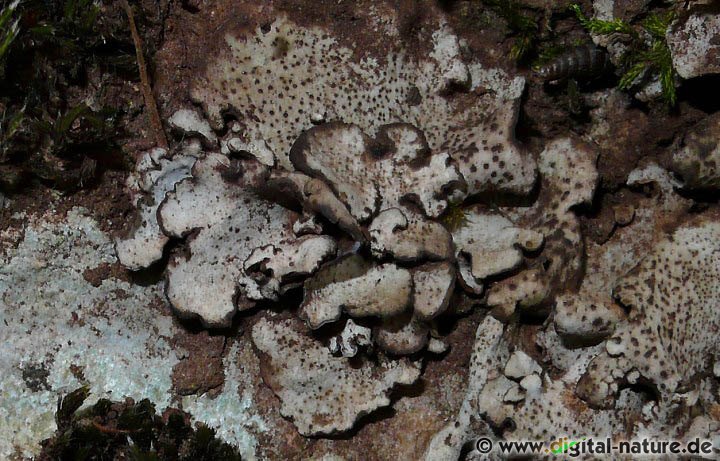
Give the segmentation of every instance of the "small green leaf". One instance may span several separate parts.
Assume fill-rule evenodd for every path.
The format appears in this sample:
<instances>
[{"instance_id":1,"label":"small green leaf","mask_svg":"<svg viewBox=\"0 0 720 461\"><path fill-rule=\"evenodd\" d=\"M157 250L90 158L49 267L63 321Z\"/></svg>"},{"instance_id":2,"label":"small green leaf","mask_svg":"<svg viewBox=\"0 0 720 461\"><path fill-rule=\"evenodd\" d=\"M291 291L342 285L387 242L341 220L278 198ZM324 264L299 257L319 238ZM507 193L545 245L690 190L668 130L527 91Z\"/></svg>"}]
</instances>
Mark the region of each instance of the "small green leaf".
<instances>
[{"instance_id":1,"label":"small green leaf","mask_svg":"<svg viewBox=\"0 0 720 461\"><path fill-rule=\"evenodd\" d=\"M28 29L28 33L32 35L36 39L43 39L43 38L47 39L53 37L56 33L56 29L52 25L48 24L41 24L41 25Z\"/></svg>"},{"instance_id":2,"label":"small green leaf","mask_svg":"<svg viewBox=\"0 0 720 461\"><path fill-rule=\"evenodd\" d=\"M643 28L656 40L664 40L668 28L672 22L676 17L675 11L669 11L662 15L651 14L642 23Z\"/></svg>"},{"instance_id":3,"label":"small green leaf","mask_svg":"<svg viewBox=\"0 0 720 461\"><path fill-rule=\"evenodd\" d=\"M73 415L82 405L89 395L89 386L84 386L73 391L63 398L59 398L58 403L58 407L56 415L56 422L58 427L62 427L71 421Z\"/></svg>"},{"instance_id":4,"label":"small green leaf","mask_svg":"<svg viewBox=\"0 0 720 461\"><path fill-rule=\"evenodd\" d=\"M72 109L62 116L57 119L55 123L55 131L56 135L61 136L67 133L70 129L73 123L81 116L90 111L90 109L86 105L82 104Z\"/></svg>"},{"instance_id":5,"label":"small green leaf","mask_svg":"<svg viewBox=\"0 0 720 461\"><path fill-rule=\"evenodd\" d=\"M633 65L628 71L624 73L620 80L618 84L618 88L625 90L631 87L640 76L645 70L647 66L645 62L638 62Z\"/></svg>"},{"instance_id":6,"label":"small green leaf","mask_svg":"<svg viewBox=\"0 0 720 461\"><path fill-rule=\"evenodd\" d=\"M4 113L2 119L0 119L0 140L5 141L11 138L18 130L22 124L25 119L24 108L19 111L11 116L5 124L5 118Z\"/></svg>"},{"instance_id":7,"label":"small green leaf","mask_svg":"<svg viewBox=\"0 0 720 461\"><path fill-rule=\"evenodd\" d=\"M660 77L660 79L664 97L666 100L669 106L673 107L676 103L675 78L675 74L674 70L670 67L662 70Z\"/></svg>"},{"instance_id":8,"label":"small green leaf","mask_svg":"<svg viewBox=\"0 0 720 461\"><path fill-rule=\"evenodd\" d=\"M585 16L578 4L572 4L570 8L584 27L589 31L595 33L605 35L616 33L620 33L629 35L636 36L637 32L627 23L619 19L616 19L609 21L597 19L590 19Z\"/></svg>"}]
</instances>

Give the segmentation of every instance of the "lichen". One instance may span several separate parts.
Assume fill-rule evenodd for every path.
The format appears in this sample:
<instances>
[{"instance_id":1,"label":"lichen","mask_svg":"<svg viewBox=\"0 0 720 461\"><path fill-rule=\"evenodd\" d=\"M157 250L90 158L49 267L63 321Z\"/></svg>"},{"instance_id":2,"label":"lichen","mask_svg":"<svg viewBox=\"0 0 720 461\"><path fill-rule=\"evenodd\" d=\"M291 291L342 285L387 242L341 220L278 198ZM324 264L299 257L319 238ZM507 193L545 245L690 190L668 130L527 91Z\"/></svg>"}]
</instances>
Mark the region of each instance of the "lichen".
<instances>
[{"instance_id":1,"label":"lichen","mask_svg":"<svg viewBox=\"0 0 720 461\"><path fill-rule=\"evenodd\" d=\"M255 345L268 358L260 365L266 369L267 382L280 397L282 402L281 409L282 414L292 419L301 434L306 435L332 434L350 429L358 417L390 403L388 396L391 389L398 384L412 384L420 375L419 366L407 360L393 361L381 358L377 364L367 362L351 365L346 358L334 357L327 348L323 347L302 332L302 326L295 320L262 320L254 326L252 334Z\"/></svg>"},{"instance_id":2,"label":"lichen","mask_svg":"<svg viewBox=\"0 0 720 461\"><path fill-rule=\"evenodd\" d=\"M150 307L163 295L158 284L144 287L111 277L95 287L82 276L84 272L115 261L111 242L85 210L76 208L70 211L64 220L59 223L54 215L29 217L18 246L4 245L0 275L0 317L4 326L0 332L3 372L0 376L0 431L10 436L0 438L0 457L7 458L16 450L30 457L39 450L38 440L51 436L56 426L53 417L58 396L86 383L90 385L90 402L102 397L123 396L151 399L157 406L164 407L170 403L171 371L178 358L168 342L176 330L171 317L160 315ZM39 364L48 371L47 386L34 391L25 384L21 370L27 364ZM84 370L82 381L72 370Z\"/></svg>"},{"instance_id":3,"label":"lichen","mask_svg":"<svg viewBox=\"0 0 720 461\"><path fill-rule=\"evenodd\" d=\"M707 357L717 357L718 349L714 331L720 328L720 318L711 306L717 306L720 301L720 290L717 282L720 278L720 261L717 243L720 235L720 226L715 218L704 218L697 223L684 226L675 231L672 237L659 242L647 256L630 272L619 280L614 289L615 300L631 311L627 319L606 342L606 350L593 360L578 386L578 393L592 405L604 407L611 406L619 389L619 381L635 383L642 379L654 387L663 401L671 399L673 394L687 392L699 376L710 372Z\"/></svg>"},{"instance_id":4,"label":"lichen","mask_svg":"<svg viewBox=\"0 0 720 461\"><path fill-rule=\"evenodd\" d=\"M477 333L466 399L457 419L433 441L428 453L456 454L473 433L514 439L541 438L560 427L568 431L580 422L600 435L632 419L629 434L646 427L666 435L679 435L680 425L669 430L645 414L649 404L645 395L621 386L641 382L639 374L611 352L617 335L644 333L631 326L643 301L635 292L630 303L615 303L610 290L655 242L641 236L658 228L663 211L679 217L687 203L673 193L679 184L655 164L631 172L627 188L654 182L661 191L636 209L618 210L606 239L618 238L603 249L587 246L580 217L593 202L600 178L597 147L574 137L551 138L536 157L516 143L513 135L524 81L465 57L462 42L441 19L416 43L389 43L384 48L350 49L346 38L323 25L303 26L282 13L269 22L251 15L241 24L228 24L191 87L192 96L205 113L183 109L169 122L178 138L195 138L198 148L190 175L180 181L151 181L143 193L156 198L160 246L171 253L165 273L167 298L181 317L197 317L209 328L248 324L264 383L279 397L280 412L306 437L351 431L360 416L392 404L391 390L418 381L426 356L448 352L438 325L454 325L455 315L476 304L487 310ZM644 372L654 385L668 368L661 365ZM664 398L655 402L666 419L675 407ZM397 31L396 16L381 22L391 36ZM601 412L593 408L617 397L618 407ZM695 358L688 371L708 374ZM600 259L616 257L618 261L599 270ZM569 404L565 415L555 412L558 400ZM647 23L656 40L663 25ZM713 251L706 238L697 254ZM703 337L703 353L716 353ZM515 432L504 430L509 419L517 424ZM710 272L715 261L708 255L704 267ZM586 379L588 369L597 365L599 372ZM229 391L245 397L245 390L237 386Z\"/></svg>"}]
</instances>

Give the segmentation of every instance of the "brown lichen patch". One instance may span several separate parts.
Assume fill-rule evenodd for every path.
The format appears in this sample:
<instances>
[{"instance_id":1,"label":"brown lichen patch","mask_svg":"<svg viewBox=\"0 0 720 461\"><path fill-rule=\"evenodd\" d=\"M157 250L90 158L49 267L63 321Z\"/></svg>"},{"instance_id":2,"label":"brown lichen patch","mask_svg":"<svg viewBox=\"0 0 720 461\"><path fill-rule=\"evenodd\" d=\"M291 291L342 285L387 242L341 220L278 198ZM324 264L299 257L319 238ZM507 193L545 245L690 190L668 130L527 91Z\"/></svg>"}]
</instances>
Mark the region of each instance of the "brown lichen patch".
<instances>
[{"instance_id":1,"label":"brown lichen patch","mask_svg":"<svg viewBox=\"0 0 720 461\"><path fill-rule=\"evenodd\" d=\"M10 228L20 228L25 221L22 217L12 217L17 213L25 213L29 215L35 214L39 214L50 208L54 198L51 189L38 185L34 185L16 193L5 193L4 206L0 207L0 232Z\"/></svg>"},{"instance_id":2,"label":"brown lichen patch","mask_svg":"<svg viewBox=\"0 0 720 461\"><path fill-rule=\"evenodd\" d=\"M542 330L542 326L533 324L526 324L522 325L518 325L515 334L512 336L514 341L517 345L517 349L522 351L535 360L537 363L542 364L544 361L542 350L538 347L538 335Z\"/></svg>"},{"instance_id":3,"label":"brown lichen patch","mask_svg":"<svg viewBox=\"0 0 720 461\"><path fill-rule=\"evenodd\" d=\"M720 421L720 404L711 404L708 412L709 416L711 416L714 420L719 421Z\"/></svg>"},{"instance_id":4,"label":"brown lichen patch","mask_svg":"<svg viewBox=\"0 0 720 461\"><path fill-rule=\"evenodd\" d=\"M46 391L50 389L47 379L48 379L50 372L45 364L39 363L41 364L27 364L22 369L22 378L28 388L34 392Z\"/></svg>"},{"instance_id":5,"label":"brown lichen patch","mask_svg":"<svg viewBox=\"0 0 720 461\"><path fill-rule=\"evenodd\" d=\"M104 263L94 268L89 268L84 271L83 274L84 279L94 287L99 287L103 281L112 278L118 279L124 281L129 282L130 278L125 268L123 268L119 263Z\"/></svg>"},{"instance_id":6,"label":"brown lichen patch","mask_svg":"<svg viewBox=\"0 0 720 461\"><path fill-rule=\"evenodd\" d=\"M100 229L105 232L112 234L119 231L134 212L134 208L124 189L126 172L110 170L103 173L96 184L64 195L46 186L38 184L30 184L24 189L8 196L6 200L7 207L0 210L0 229L6 229L11 226L18 226L25 220L11 218L14 213L24 213L28 215L40 215L50 211L45 218L49 222L62 222L68 211L75 207L84 207L89 211L89 215L97 221Z\"/></svg>"},{"instance_id":7,"label":"brown lichen patch","mask_svg":"<svg viewBox=\"0 0 720 461\"><path fill-rule=\"evenodd\" d=\"M629 172L635 168L639 159L647 154L647 144L639 140L646 139L650 126L647 115L637 109L628 110L615 112L615 116L607 118L610 126L607 135L609 139L600 139L601 146L598 167L604 186L611 188L624 183Z\"/></svg>"},{"instance_id":8,"label":"brown lichen patch","mask_svg":"<svg viewBox=\"0 0 720 461\"><path fill-rule=\"evenodd\" d=\"M69 370L72 375L81 383L85 383L87 382L84 372L85 374L85 367L74 364L70 364L69 366Z\"/></svg>"},{"instance_id":9,"label":"brown lichen patch","mask_svg":"<svg viewBox=\"0 0 720 461\"><path fill-rule=\"evenodd\" d=\"M671 144L691 126L704 116L703 112L686 103L681 103L679 113L670 112L664 107L652 107L647 111L632 106L628 96L620 93L610 93L602 104L590 114L597 112L597 119L589 134L599 146L598 170L602 179L601 184L603 188L612 190L624 184L630 172L645 160L652 158L665 167L670 161L667 146Z\"/></svg>"},{"instance_id":10,"label":"brown lichen patch","mask_svg":"<svg viewBox=\"0 0 720 461\"><path fill-rule=\"evenodd\" d=\"M473 342L467 339L474 337L478 325L487 312L480 310L476 310L466 317L455 322L450 333L440 338L449 345L449 351L444 355L436 359L427 361L422 378L424 385L424 392L432 396L437 407L444 417L456 414L464 397L465 388L469 373L469 366L473 350Z\"/></svg>"},{"instance_id":11,"label":"brown lichen patch","mask_svg":"<svg viewBox=\"0 0 720 461\"><path fill-rule=\"evenodd\" d=\"M211 395L217 395L222 389L225 377L223 365L223 354L227 339L223 336L210 335L206 330L195 333L184 330L180 330L174 337L172 341L176 349L180 348L184 353L179 351L181 359L173 368L172 380L174 392L178 395L204 394L209 391Z\"/></svg>"},{"instance_id":12,"label":"brown lichen patch","mask_svg":"<svg viewBox=\"0 0 720 461\"><path fill-rule=\"evenodd\" d=\"M58 211L62 213L76 206L81 206L86 208L90 211L90 215L96 220L100 229L112 236L126 224L133 212L133 207L124 187L126 173L121 171L109 171L104 174L103 179L96 188L83 189L67 197L58 204Z\"/></svg>"},{"instance_id":13,"label":"brown lichen patch","mask_svg":"<svg viewBox=\"0 0 720 461\"><path fill-rule=\"evenodd\" d=\"M578 398L575 394L571 389L565 389L561 394L562 403L562 407L566 409L576 415L580 415L589 411L592 412L592 411L585 402Z\"/></svg>"}]
</instances>

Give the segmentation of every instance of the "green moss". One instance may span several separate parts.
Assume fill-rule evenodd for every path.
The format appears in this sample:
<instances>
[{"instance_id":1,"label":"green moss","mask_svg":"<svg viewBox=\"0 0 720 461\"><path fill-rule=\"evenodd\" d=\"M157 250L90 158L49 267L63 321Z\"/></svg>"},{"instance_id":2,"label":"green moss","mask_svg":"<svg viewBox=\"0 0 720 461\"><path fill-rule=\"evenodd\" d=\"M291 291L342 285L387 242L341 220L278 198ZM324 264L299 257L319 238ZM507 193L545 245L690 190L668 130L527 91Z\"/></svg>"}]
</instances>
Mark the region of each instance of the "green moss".
<instances>
[{"instance_id":1,"label":"green moss","mask_svg":"<svg viewBox=\"0 0 720 461\"><path fill-rule=\"evenodd\" d=\"M242 459L236 448L217 439L214 430L203 425L190 426L190 416L178 410L167 409L162 416L156 414L154 405L148 400L118 402L102 399L92 406L79 410L89 394L88 388L84 387L69 394L59 401L56 419L58 429L53 437L44 441L39 461L61 460L126 459L130 460L185 461L233 461Z\"/></svg>"},{"instance_id":2,"label":"green moss","mask_svg":"<svg viewBox=\"0 0 720 461\"><path fill-rule=\"evenodd\" d=\"M442 222L448 230L453 231L463 226L467 222L466 212L462 202L457 202L453 203L450 203L444 214L442 215L441 220Z\"/></svg>"},{"instance_id":3,"label":"green moss","mask_svg":"<svg viewBox=\"0 0 720 461\"><path fill-rule=\"evenodd\" d=\"M539 47L537 55L532 64L532 69L537 70L554 59L562 54L567 50L567 46L561 44L555 43L545 43Z\"/></svg>"},{"instance_id":4,"label":"green moss","mask_svg":"<svg viewBox=\"0 0 720 461\"><path fill-rule=\"evenodd\" d=\"M588 31L599 34L603 34L622 33L634 36L637 35L636 31L627 23L619 19L608 21L596 19L589 19L583 14L579 5L574 4L569 8L574 12L581 23Z\"/></svg>"},{"instance_id":5,"label":"green moss","mask_svg":"<svg viewBox=\"0 0 720 461\"><path fill-rule=\"evenodd\" d=\"M99 70L106 81L111 74L134 78L135 67L133 49L124 16L103 17L99 2L92 0L25 0L0 9L0 172L0 188L12 188L20 186L7 178L38 178L64 188L82 185L84 166L117 151L116 139L119 130L117 109L92 109L75 101L94 100L98 106L103 106L104 88L97 95L89 84L91 70ZM123 163L114 158L105 164ZM127 61L127 68L120 65L123 60ZM126 74L126 69L134 69Z\"/></svg>"},{"instance_id":6,"label":"green moss","mask_svg":"<svg viewBox=\"0 0 720 461\"><path fill-rule=\"evenodd\" d=\"M19 31L19 20L16 16L17 3L11 3L0 10L0 76L3 75L4 64L4 60L9 50Z\"/></svg>"},{"instance_id":7,"label":"green moss","mask_svg":"<svg viewBox=\"0 0 720 461\"><path fill-rule=\"evenodd\" d=\"M515 37L511 50L511 55L515 60L520 60L526 57L534 48L537 42L539 27L536 19L524 11L522 5L518 2L510 0L483 0L484 3L505 20L511 32Z\"/></svg>"},{"instance_id":8,"label":"green moss","mask_svg":"<svg viewBox=\"0 0 720 461\"><path fill-rule=\"evenodd\" d=\"M675 83L678 77L673 67L670 51L666 41L665 34L671 23L676 17L674 11L670 11L660 14L650 14L636 27L619 19L608 21L596 19L588 19L582 12L578 5L574 3L571 7L581 23L588 31L598 34L621 34L629 37L629 50L623 58L623 74L617 86L621 89L629 89L648 77L657 76L661 84L663 97L669 106L674 106L676 102Z\"/></svg>"}]
</instances>

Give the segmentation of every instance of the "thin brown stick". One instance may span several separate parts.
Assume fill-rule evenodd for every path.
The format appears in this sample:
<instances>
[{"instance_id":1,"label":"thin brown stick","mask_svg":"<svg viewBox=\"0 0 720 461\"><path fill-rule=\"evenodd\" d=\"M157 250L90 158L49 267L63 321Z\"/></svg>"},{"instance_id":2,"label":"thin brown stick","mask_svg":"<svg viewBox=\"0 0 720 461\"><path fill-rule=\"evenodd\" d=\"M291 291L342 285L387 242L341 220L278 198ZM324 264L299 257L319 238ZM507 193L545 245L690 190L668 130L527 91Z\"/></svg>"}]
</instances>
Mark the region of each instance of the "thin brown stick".
<instances>
[{"instance_id":1,"label":"thin brown stick","mask_svg":"<svg viewBox=\"0 0 720 461\"><path fill-rule=\"evenodd\" d=\"M132 9L127 0L123 0L122 2L129 20L130 29L136 51L136 56L139 70L144 101L152 129L155 136L157 146L168 149L168 143L153 94L148 75L146 63L144 57L142 41L137 30Z\"/></svg>"},{"instance_id":2,"label":"thin brown stick","mask_svg":"<svg viewBox=\"0 0 720 461\"><path fill-rule=\"evenodd\" d=\"M108 427L103 425L96 421L93 421L92 423L94 427L104 433L115 435L123 435L131 433L135 431L130 430L120 429Z\"/></svg>"}]
</instances>

